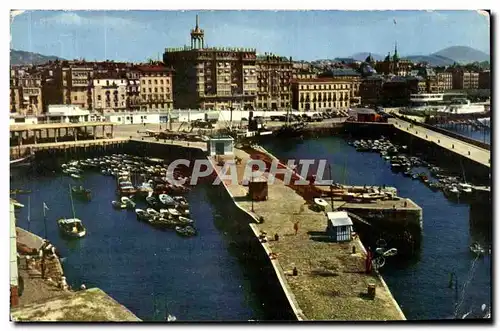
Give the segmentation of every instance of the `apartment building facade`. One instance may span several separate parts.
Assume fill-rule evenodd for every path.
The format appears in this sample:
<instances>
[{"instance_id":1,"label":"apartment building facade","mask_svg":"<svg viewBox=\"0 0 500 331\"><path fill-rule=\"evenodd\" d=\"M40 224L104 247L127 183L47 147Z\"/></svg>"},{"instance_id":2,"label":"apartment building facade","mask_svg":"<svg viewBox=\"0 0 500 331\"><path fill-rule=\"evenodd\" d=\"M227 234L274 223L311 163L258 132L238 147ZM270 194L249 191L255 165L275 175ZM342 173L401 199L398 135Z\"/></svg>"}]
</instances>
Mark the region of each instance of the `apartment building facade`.
<instances>
[{"instance_id":1,"label":"apartment building facade","mask_svg":"<svg viewBox=\"0 0 500 331\"><path fill-rule=\"evenodd\" d=\"M292 108L301 111L325 111L331 109L346 109L350 108L350 104L351 82L347 81L338 81L330 77L321 77L323 78L303 79L296 79L292 81Z\"/></svg>"},{"instance_id":2,"label":"apartment building facade","mask_svg":"<svg viewBox=\"0 0 500 331\"><path fill-rule=\"evenodd\" d=\"M38 115L42 113L43 109L42 86L42 79L40 74L36 73L30 73L25 70L11 69L10 86L10 113L18 115Z\"/></svg>"},{"instance_id":3,"label":"apartment building facade","mask_svg":"<svg viewBox=\"0 0 500 331\"><path fill-rule=\"evenodd\" d=\"M207 48L204 41L204 32L199 26L198 15L195 28L191 30L191 46L185 46L181 48L166 48L163 57L163 62L174 70L173 83L174 107L188 109L254 109L257 92L256 49L242 48Z\"/></svg>"},{"instance_id":4,"label":"apartment building facade","mask_svg":"<svg viewBox=\"0 0 500 331\"><path fill-rule=\"evenodd\" d=\"M256 57L257 87L256 109L278 110L289 109L292 102L291 83L293 72L293 64L292 59L271 54L266 54Z\"/></svg>"}]
</instances>

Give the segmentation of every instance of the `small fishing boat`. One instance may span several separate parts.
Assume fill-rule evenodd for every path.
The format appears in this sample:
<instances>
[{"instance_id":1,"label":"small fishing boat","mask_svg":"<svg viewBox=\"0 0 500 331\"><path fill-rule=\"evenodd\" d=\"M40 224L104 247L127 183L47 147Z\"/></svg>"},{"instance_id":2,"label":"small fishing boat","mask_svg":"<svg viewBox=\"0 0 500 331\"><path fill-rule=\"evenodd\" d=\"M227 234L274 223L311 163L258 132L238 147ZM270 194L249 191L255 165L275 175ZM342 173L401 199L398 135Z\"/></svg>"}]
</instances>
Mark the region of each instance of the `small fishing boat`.
<instances>
[{"instance_id":1,"label":"small fishing boat","mask_svg":"<svg viewBox=\"0 0 500 331\"><path fill-rule=\"evenodd\" d=\"M186 198L182 196L174 196L173 199L176 203L177 202L179 207L186 208L190 205L189 204Z\"/></svg>"},{"instance_id":2,"label":"small fishing boat","mask_svg":"<svg viewBox=\"0 0 500 331\"><path fill-rule=\"evenodd\" d=\"M181 216L187 217L190 216L190 212L189 209L185 208L187 209L182 209L182 208L180 209L176 209L180 212Z\"/></svg>"},{"instance_id":3,"label":"small fishing boat","mask_svg":"<svg viewBox=\"0 0 500 331\"><path fill-rule=\"evenodd\" d=\"M182 236L188 237L195 236L197 233L196 229L194 227L190 226L183 227L177 226L175 229L177 233L178 234Z\"/></svg>"},{"instance_id":4,"label":"small fishing boat","mask_svg":"<svg viewBox=\"0 0 500 331\"><path fill-rule=\"evenodd\" d=\"M478 255L484 255L486 251L485 250L479 243L475 242L469 246L470 251L475 254Z\"/></svg>"},{"instance_id":5,"label":"small fishing boat","mask_svg":"<svg viewBox=\"0 0 500 331\"><path fill-rule=\"evenodd\" d=\"M60 231L64 235L73 238L80 238L86 235L86 230L81 220L76 218L74 206L72 196L71 189L71 185L69 185L69 193L71 204L73 218L62 218L57 221Z\"/></svg>"},{"instance_id":6,"label":"small fishing boat","mask_svg":"<svg viewBox=\"0 0 500 331\"><path fill-rule=\"evenodd\" d=\"M123 209L127 208L127 205L123 203L120 201L112 201L111 203L114 208L117 209Z\"/></svg>"},{"instance_id":7,"label":"small fishing boat","mask_svg":"<svg viewBox=\"0 0 500 331\"><path fill-rule=\"evenodd\" d=\"M458 188L460 192L460 193L469 194L471 194L473 191L472 186L470 184L464 183L460 183L458 184Z\"/></svg>"},{"instance_id":8,"label":"small fishing boat","mask_svg":"<svg viewBox=\"0 0 500 331\"><path fill-rule=\"evenodd\" d=\"M191 219L181 216L179 216L177 222L178 225L181 226L188 226L194 224L194 221Z\"/></svg>"},{"instance_id":9,"label":"small fishing boat","mask_svg":"<svg viewBox=\"0 0 500 331\"><path fill-rule=\"evenodd\" d=\"M145 211L141 209L135 209L135 212L137 216L137 219L143 221L149 221L151 218L150 214L149 214Z\"/></svg>"},{"instance_id":10,"label":"small fishing boat","mask_svg":"<svg viewBox=\"0 0 500 331\"><path fill-rule=\"evenodd\" d=\"M147 208L146 211L151 217L161 217L161 214L157 211L156 210L151 208Z\"/></svg>"},{"instance_id":11,"label":"small fishing boat","mask_svg":"<svg viewBox=\"0 0 500 331\"><path fill-rule=\"evenodd\" d=\"M91 200L91 191L90 189L86 189L82 186L74 186L70 189L72 190L72 194L76 195L75 196L83 198L89 201Z\"/></svg>"},{"instance_id":12,"label":"small fishing boat","mask_svg":"<svg viewBox=\"0 0 500 331\"><path fill-rule=\"evenodd\" d=\"M60 219L57 221L60 231L65 235L74 238L80 238L86 235L86 230L83 225L81 220L77 218L71 218L69 219Z\"/></svg>"},{"instance_id":13,"label":"small fishing boat","mask_svg":"<svg viewBox=\"0 0 500 331\"><path fill-rule=\"evenodd\" d=\"M71 173L70 175L72 178L79 179L81 178L81 176L75 173Z\"/></svg>"},{"instance_id":14,"label":"small fishing boat","mask_svg":"<svg viewBox=\"0 0 500 331\"><path fill-rule=\"evenodd\" d=\"M167 211L171 216L175 218L181 216L181 213L177 210L172 208L168 208L170 209L167 209Z\"/></svg>"},{"instance_id":15,"label":"small fishing boat","mask_svg":"<svg viewBox=\"0 0 500 331\"><path fill-rule=\"evenodd\" d=\"M146 196L146 201L148 205L152 207L156 207L159 203L157 199L153 196L148 196L147 198Z\"/></svg>"},{"instance_id":16,"label":"small fishing boat","mask_svg":"<svg viewBox=\"0 0 500 331\"><path fill-rule=\"evenodd\" d=\"M402 167L402 164L398 162L391 162L391 169L394 171L400 171Z\"/></svg>"},{"instance_id":17,"label":"small fishing boat","mask_svg":"<svg viewBox=\"0 0 500 331\"><path fill-rule=\"evenodd\" d=\"M175 206L176 204L176 203L173 198L166 194L160 194L158 197L160 202L164 205L167 206Z\"/></svg>"},{"instance_id":18,"label":"small fishing boat","mask_svg":"<svg viewBox=\"0 0 500 331\"><path fill-rule=\"evenodd\" d=\"M133 200L128 197L121 197L121 199L120 199L122 204L125 204L126 208L130 209L134 209L136 205L136 204Z\"/></svg>"}]
</instances>

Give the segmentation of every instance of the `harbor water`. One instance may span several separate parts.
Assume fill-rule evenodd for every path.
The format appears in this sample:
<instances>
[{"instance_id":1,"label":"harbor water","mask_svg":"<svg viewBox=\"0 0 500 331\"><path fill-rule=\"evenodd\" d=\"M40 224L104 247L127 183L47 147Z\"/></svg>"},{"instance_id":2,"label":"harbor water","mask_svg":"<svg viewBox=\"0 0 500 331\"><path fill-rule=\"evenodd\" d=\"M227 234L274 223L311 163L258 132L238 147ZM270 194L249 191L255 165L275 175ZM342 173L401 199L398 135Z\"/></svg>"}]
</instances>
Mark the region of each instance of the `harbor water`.
<instances>
[{"instance_id":1,"label":"harbor water","mask_svg":"<svg viewBox=\"0 0 500 331\"><path fill-rule=\"evenodd\" d=\"M473 139L486 144L491 145L491 129L489 128L474 129L470 126L453 125L441 125L442 128L455 132L459 134Z\"/></svg>"},{"instance_id":2,"label":"harbor water","mask_svg":"<svg viewBox=\"0 0 500 331\"><path fill-rule=\"evenodd\" d=\"M164 320L167 313L175 315L178 320L194 321L213 320L268 320L283 316L276 305L269 305L262 277L257 269L246 260L246 253L237 245L228 225L232 222L238 222L238 216L214 196L214 188L208 185L200 185L193 188L187 196L192 216L200 235L189 238L180 237L173 231L161 231L137 220L134 211L112 209L111 201L116 199L114 178L91 172L86 173L80 183L92 190L93 200L89 203L74 199L76 217L82 219L87 229L87 236L78 240L66 240L60 236L56 222L58 218L72 216L68 184L78 184L76 180L58 173L39 175L27 170L14 169L11 174L11 189L32 190L28 209L28 195L16 195L16 199L25 205L17 214L17 225L45 237L44 222L47 228L47 237L61 252L64 259L63 268L71 286L99 287L129 309L140 318L147 321ZM472 312L469 317L481 316L481 304L491 305L491 261L488 255L476 260L469 250L471 241L479 241L485 245L491 244L491 214L470 213L469 204L448 201L441 192L433 192L422 183L392 172L388 164L376 153L360 153L338 136L306 140L270 140L262 145L280 159L326 159L331 166L335 182L357 185L386 185L396 187L401 196L410 198L423 208L423 235L420 250L412 259L404 260L389 258L381 271L394 296L408 319L441 319ZM459 287L449 288L450 273L456 274ZM42 209L43 201L49 207L45 223ZM27 223L29 208L31 222Z\"/></svg>"},{"instance_id":3,"label":"harbor water","mask_svg":"<svg viewBox=\"0 0 500 331\"><path fill-rule=\"evenodd\" d=\"M491 256L484 256L475 261L475 256L469 251L469 244L475 240L487 246L491 245L491 212L470 214L469 204L449 201L440 191L433 192L421 182L391 171L389 164L377 153L358 152L341 137L326 137L313 139L271 140L260 144L282 161L293 159L326 159L331 166L332 176L335 182L353 185L386 185L396 187L400 196L410 198L423 209L423 233L420 251L411 259L399 260L395 258L388 258L381 272L394 296L408 319L438 319L451 318L455 315L460 317L472 310L468 317L482 317L481 304L491 305ZM455 273L459 285L455 291L455 285L449 288L450 273ZM454 307L459 301L458 310ZM418 172L426 169L414 169Z\"/></svg>"},{"instance_id":4,"label":"harbor water","mask_svg":"<svg viewBox=\"0 0 500 331\"><path fill-rule=\"evenodd\" d=\"M11 176L11 188L21 188L30 191L30 221L28 225L28 195L16 195L16 199L26 206L17 211L17 225L44 237L43 202L49 208L46 219L47 237L61 252L65 274L71 286L78 289L84 283L87 288L99 287L142 319L148 321L165 320L166 314L171 314L181 321L236 320L245 321L250 319L259 320L276 318L272 307L265 307L265 296L260 293L263 287L251 279L258 279L255 268L245 264L244 252L239 251L226 225L228 221L236 222L233 216L227 214L227 210L210 197L214 189L207 185L195 186L187 195L190 205L191 218L195 220L199 233L197 237L186 238L178 236L174 231L162 231L137 220L134 211L112 209L111 201L116 199L116 183L115 178L88 171L80 182L92 191L92 202L85 202L74 199L75 215L82 220L87 229L87 236L77 240L65 240L59 233L56 220L62 217L72 217L68 183L75 185L77 181L67 176L53 174L49 176L33 175L30 171L13 169ZM138 208L143 208L146 204L138 204Z\"/></svg>"}]
</instances>

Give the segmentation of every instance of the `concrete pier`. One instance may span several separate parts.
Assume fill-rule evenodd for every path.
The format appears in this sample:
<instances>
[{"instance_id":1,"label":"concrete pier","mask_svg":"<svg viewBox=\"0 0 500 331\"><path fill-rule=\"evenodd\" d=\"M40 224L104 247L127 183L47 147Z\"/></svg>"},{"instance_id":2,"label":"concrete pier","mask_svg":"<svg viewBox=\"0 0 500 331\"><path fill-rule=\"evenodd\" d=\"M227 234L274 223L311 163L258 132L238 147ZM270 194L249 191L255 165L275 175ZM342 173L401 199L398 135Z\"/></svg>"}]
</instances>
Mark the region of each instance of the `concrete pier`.
<instances>
[{"instance_id":1,"label":"concrete pier","mask_svg":"<svg viewBox=\"0 0 500 331\"><path fill-rule=\"evenodd\" d=\"M276 272L281 285L298 320L405 320L404 315L387 287L378 273L365 274L365 257L364 248L358 237L348 243L335 243L324 240L325 229L327 224L325 215L309 209L306 200L277 178L274 184L269 186L269 197L267 201L252 202L247 196L247 188L239 184L224 182L225 187L237 205L256 220L256 224L250 224L256 236L260 235L263 231L267 233L267 241L262 243ZM242 150L235 149L235 155L243 160L238 166L238 181L241 182L246 162L250 159L250 155ZM369 299L366 293L369 283L376 286L376 295L374 299ZM214 159L211 159L214 168L220 173L221 168ZM295 235L294 224L299 221L299 230ZM295 276L292 271L295 267L299 273ZM279 237L278 241L273 239L276 233ZM262 216L264 223L257 223Z\"/></svg>"}]
</instances>

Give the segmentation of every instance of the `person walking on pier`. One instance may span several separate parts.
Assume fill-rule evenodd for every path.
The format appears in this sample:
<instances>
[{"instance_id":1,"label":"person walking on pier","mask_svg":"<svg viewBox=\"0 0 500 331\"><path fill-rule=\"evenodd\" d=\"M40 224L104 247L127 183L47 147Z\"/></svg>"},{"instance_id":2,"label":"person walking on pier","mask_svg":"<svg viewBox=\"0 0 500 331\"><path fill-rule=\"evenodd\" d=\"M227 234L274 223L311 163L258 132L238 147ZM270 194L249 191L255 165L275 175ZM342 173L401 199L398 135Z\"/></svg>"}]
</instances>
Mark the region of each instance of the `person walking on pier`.
<instances>
[{"instance_id":1,"label":"person walking on pier","mask_svg":"<svg viewBox=\"0 0 500 331\"><path fill-rule=\"evenodd\" d=\"M299 221L296 221L294 224L294 228L293 226L295 233L295 235L297 235L299 228Z\"/></svg>"}]
</instances>

